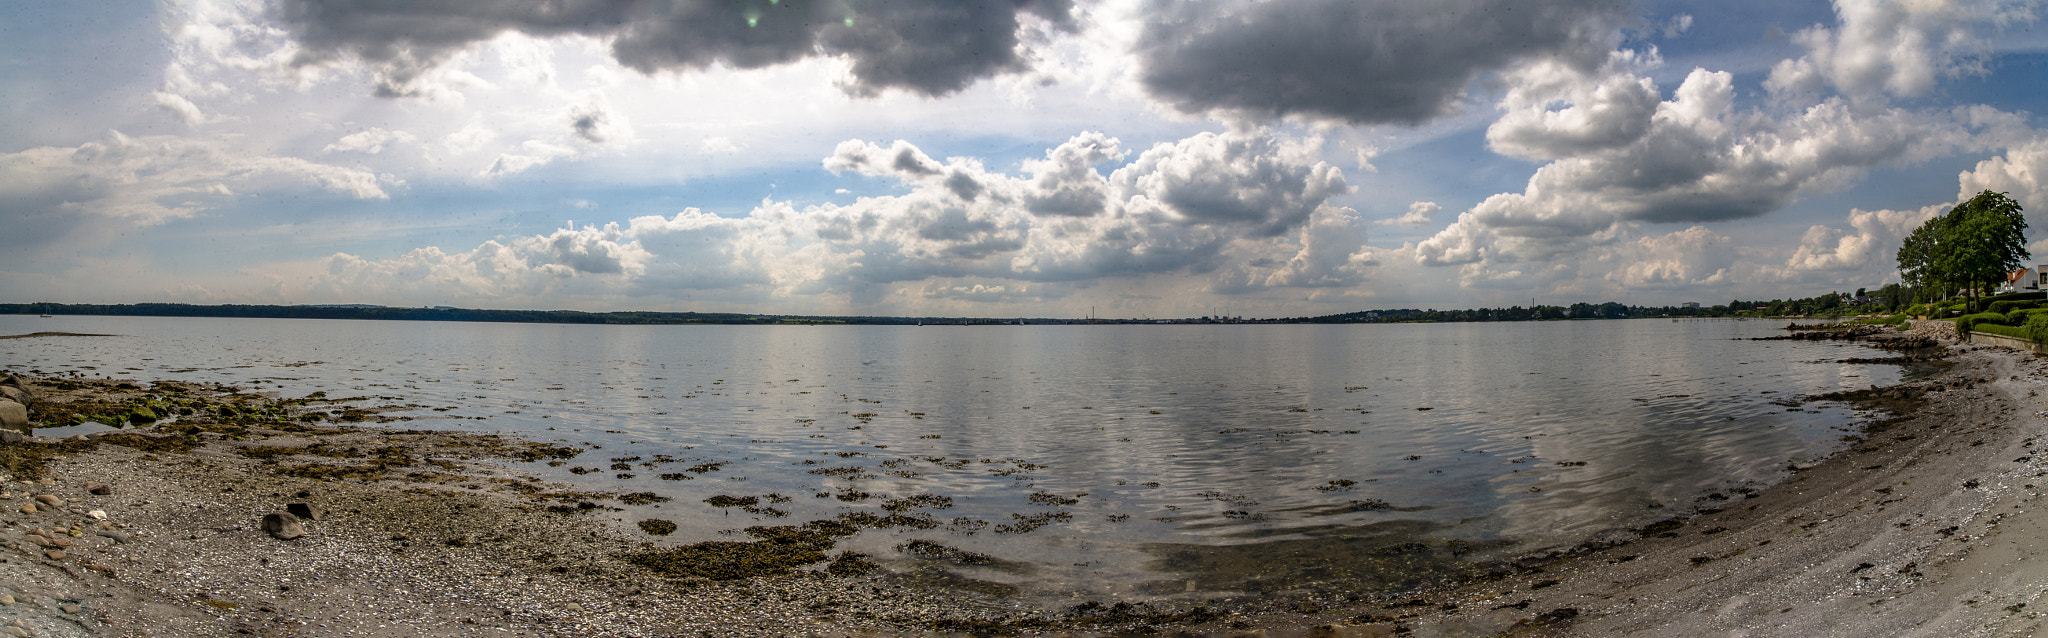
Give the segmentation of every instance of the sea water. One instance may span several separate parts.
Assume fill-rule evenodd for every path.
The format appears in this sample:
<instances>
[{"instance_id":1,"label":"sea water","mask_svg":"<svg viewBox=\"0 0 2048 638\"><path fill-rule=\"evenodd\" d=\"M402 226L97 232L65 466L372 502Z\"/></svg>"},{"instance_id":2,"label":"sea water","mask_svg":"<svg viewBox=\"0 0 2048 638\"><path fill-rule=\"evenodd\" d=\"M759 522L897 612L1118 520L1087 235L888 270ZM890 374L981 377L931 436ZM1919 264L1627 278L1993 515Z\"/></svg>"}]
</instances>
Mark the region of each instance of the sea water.
<instances>
[{"instance_id":1,"label":"sea water","mask_svg":"<svg viewBox=\"0 0 2048 638\"><path fill-rule=\"evenodd\" d=\"M0 340L0 365L13 372L224 383L289 399L318 391L409 420L380 427L490 431L596 448L560 465L522 464L546 479L606 493L652 492L674 500L595 514L635 536L639 519L670 519L681 527L659 545L734 539L734 530L872 512L915 495L943 496L903 511L932 525L869 530L845 544L910 577L1017 597L1155 596L1317 587L1385 591L1462 573L1471 561L1537 551L1715 505L1786 477L1788 465L1838 450L1863 415L1842 404L1803 402L1798 396L1898 382L1900 366L1840 363L1873 351L1845 342L1751 340L1780 333L1783 321L1639 320L1377 325L751 326L621 326L253 319L0 316L0 335L50 331L113 335ZM917 538L992 557L993 561L934 561L895 549ZM758 498L752 510L706 504L715 495Z\"/></svg>"}]
</instances>

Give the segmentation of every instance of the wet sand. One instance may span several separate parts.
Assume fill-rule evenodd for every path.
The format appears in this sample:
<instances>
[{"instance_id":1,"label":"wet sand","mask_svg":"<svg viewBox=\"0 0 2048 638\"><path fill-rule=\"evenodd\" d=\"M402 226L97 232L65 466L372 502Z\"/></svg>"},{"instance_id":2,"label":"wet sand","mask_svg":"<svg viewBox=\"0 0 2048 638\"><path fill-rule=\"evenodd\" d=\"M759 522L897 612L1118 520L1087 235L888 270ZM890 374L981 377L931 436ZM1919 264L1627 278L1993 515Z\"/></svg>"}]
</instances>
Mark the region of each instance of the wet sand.
<instances>
[{"instance_id":1,"label":"wet sand","mask_svg":"<svg viewBox=\"0 0 2048 638\"><path fill-rule=\"evenodd\" d=\"M1848 449L1769 489L1702 504L1718 512L1602 536L1571 551L1510 562L1501 578L1370 602L1313 593L1031 611L932 574L829 572L821 561L783 575L723 580L653 571L631 558L651 550L645 535L611 520L627 510L615 495L580 493L505 469L502 460L543 458L562 451L507 437L307 423L289 418L302 404L242 421L198 418L79 441L40 440L3 446L11 475L0 503L0 596L1 625L19 620L32 635L202 636L477 635L949 635L971 633L1228 636L1707 635L2032 635L2040 629L2048 571L2035 553L2048 529L2033 501L2048 490L2048 432L2047 361L2022 353L1964 346L1944 373L1874 396L1897 407L1925 402L1908 416L1879 422ZM279 540L258 529L258 518L295 501L325 510L300 539ZM39 384L47 402L114 401L144 389L107 382ZM270 406L261 399L196 385L185 390L196 400ZM37 494L64 499L60 506L20 512ZM111 494L91 494L88 483L106 484Z\"/></svg>"}]
</instances>

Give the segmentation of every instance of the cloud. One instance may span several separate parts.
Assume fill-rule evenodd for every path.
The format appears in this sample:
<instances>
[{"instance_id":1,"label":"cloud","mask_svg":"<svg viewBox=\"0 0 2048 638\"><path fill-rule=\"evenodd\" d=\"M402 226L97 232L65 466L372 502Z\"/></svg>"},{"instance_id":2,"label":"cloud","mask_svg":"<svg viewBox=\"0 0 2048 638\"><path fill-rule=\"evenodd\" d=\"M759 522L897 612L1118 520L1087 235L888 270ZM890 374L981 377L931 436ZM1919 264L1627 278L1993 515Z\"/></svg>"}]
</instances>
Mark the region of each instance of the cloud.
<instances>
[{"instance_id":1,"label":"cloud","mask_svg":"<svg viewBox=\"0 0 2048 638\"><path fill-rule=\"evenodd\" d=\"M72 148L40 147L0 155L0 219L9 227L9 243L24 243L57 237L83 224L114 222L143 228L213 209L242 193L310 186L362 199L383 199L388 197L377 177L365 171L316 163L296 158L262 155L228 147L221 143L167 136L132 137L112 130L104 138Z\"/></svg>"},{"instance_id":2,"label":"cloud","mask_svg":"<svg viewBox=\"0 0 2048 638\"><path fill-rule=\"evenodd\" d=\"M1663 24L1661 31L1662 35L1667 39L1680 37L1689 31L1694 22L1694 16L1683 13L1675 15Z\"/></svg>"},{"instance_id":3,"label":"cloud","mask_svg":"<svg viewBox=\"0 0 2048 638\"><path fill-rule=\"evenodd\" d=\"M1973 169L1960 174L1957 201L1964 201L1985 190L2006 193L2031 213L2030 226L2037 229L2043 228L2043 222L2048 222L2048 139L2037 139L2008 148L2005 153L1979 162Z\"/></svg>"},{"instance_id":4,"label":"cloud","mask_svg":"<svg viewBox=\"0 0 2048 638\"><path fill-rule=\"evenodd\" d=\"M1365 235L1355 212L1329 204L1329 198L1350 191L1339 170L1317 159L1319 140L1283 139L1267 132L1204 133L1153 147L1105 177L1094 166L1127 156L1119 140L1095 132L1078 133L1014 175L991 171L976 158L934 159L910 142L843 141L820 164L827 171L895 179L906 192L803 207L767 199L743 216L723 217L693 209L668 217L641 217L623 225L558 229L552 233L486 243L468 252L417 252L382 261L339 254L330 261L334 284L419 292L430 283L411 279L376 287L378 277L440 277L439 289L474 294L528 295L581 288L586 293L675 295L694 290L744 291L757 296L834 295L869 301L897 290L897 282L930 282L917 295L957 300L1041 297L1071 292L1069 282L1178 273L1204 274L1256 255L1272 255L1271 262L1235 271L1262 287L1335 287L1359 282L1377 262L1363 247Z\"/></svg>"},{"instance_id":5,"label":"cloud","mask_svg":"<svg viewBox=\"0 0 2048 638\"><path fill-rule=\"evenodd\" d=\"M2014 20L2033 21L2025 3L1976 2L1965 0L1930 0L1922 2L1894 2L1883 0L1835 0L1837 23L1833 28L1817 25L1796 33L1794 40L1809 51L1804 57L1778 62L1764 84L1772 93L1810 101L1828 85L1855 99L1871 99L1880 95L1917 96L1930 91L1940 77L1984 72L1980 56L1986 52L1973 27L1978 24Z\"/></svg>"},{"instance_id":6,"label":"cloud","mask_svg":"<svg viewBox=\"0 0 2048 638\"><path fill-rule=\"evenodd\" d=\"M1681 290L1732 283L1731 272L1739 256L1732 238L1713 232L1702 226L1694 226L1683 230L1662 235L1641 237L1619 244L1605 260L1614 264L1614 270L1605 275L1606 279L1632 290Z\"/></svg>"},{"instance_id":7,"label":"cloud","mask_svg":"<svg viewBox=\"0 0 2048 638\"><path fill-rule=\"evenodd\" d=\"M539 166L545 165L559 158L576 156L577 149L539 140L529 140L519 145L519 152L500 154L482 173L486 176L500 176L514 174Z\"/></svg>"},{"instance_id":8,"label":"cloud","mask_svg":"<svg viewBox=\"0 0 2048 638\"><path fill-rule=\"evenodd\" d=\"M1298 251L1262 282L1264 287L1342 288L1359 285L1379 262L1365 246L1366 234L1355 211L1345 208L1324 206L1317 209L1308 223L1299 230Z\"/></svg>"},{"instance_id":9,"label":"cloud","mask_svg":"<svg viewBox=\"0 0 2048 638\"><path fill-rule=\"evenodd\" d=\"M1410 227L1419 227L1429 224L1433 214L1442 210L1441 206L1435 202L1423 201L1417 201L1410 204L1406 213L1400 217L1378 220L1374 223L1396 225Z\"/></svg>"},{"instance_id":10,"label":"cloud","mask_svg":"<svg viewBox=\"0 0 2048 638\"><path fill-rule=\"evenodd\" d=\"M2019 121L2017 116L1981 108L1923 112L1891 108L1860 108L1836 97L1778 118L1762 112L1736 113L1732 75L1695 69L1677 89L1672 100L1658 103L1647 127L1624 144L1584 144L1583 128L1523 129L1513 148L1565 153L1537 170L1523 192L1495 194L1461 215L1451 227L1418 245L1418 258L1428 265L1470 264L1487 258L1542 259L1582 248L1625 222L1699 223L1756 217L1782 208L1804 193L1845 188L1874 166L1917 162L1960 151L1987 147Z\"/></svg>"},{"instance_id":11,"label":"cloud","mask_svg":"<svg viewBox=\"0 0 2048 638\"><path fill-rule=\"evenodd\" d=\"M699 146L701 152L709 154L727 154L736 153L745 149L730 139L721 136L703 138Z\"/></svg>"},{"instance_id":12,"label":"cloud","mask_svg":"<svg viewBox=\"0 0 2048 638\"><path fill-rule=\"evenodd\" d=\"M188 125L197 125L206 122L206 117L198 106L184 96L163 91L153 92L153 97L159 107L172 114L182 122Z\"/></svg>"},{"instance_id":13,"label":"cloud","mask_svg":"<svg viewBox=\"0 0 2048 638\"><path fill-rule=\"evenodd\" d=\"M1010 284L963 283L959 284L931 284L918 289L917 294L920 298L970 302L981 304L1027 302L1038 302L1070 296L1074 291L1073 287L1053 284Z\"/></svg>"},{"instance_id":14,"label":"cloud","mask_svg":"<svg viewBox=\"0 0 2048 638\"><path fill-rule=\"evenodd\" d=\"M1896 252L1906 236L1930 219L1946 212L1955 203L1944 203L1903 211L1889 210L1867 211L1856 209L1850 212L1847 219L1852 229L1845 231L1821 225L1813 225L1804 233L1799 246L1785 264L1788 275L1798 273L1863 272L1869 271L1888 272L1896 267Z\"/></svg>"},{"instance_id":15,"label":"cloud","mask_svg":"<svg viewBox=\"0 0 2048 638\"><path fill-rule=\"evenodd\" d=\"M1035 28L1075 29L1070 2L1062 0L966 3L937 0L864 4L847 0L793 0L767 3L687 0L665 3L587 1L552 3L392 3L370 0L283 0L272 7L269 15L286 28L298 48L291 62L296 68L320 67L357 59L374 67L377 96L412 97L426 92L428 75L461 51L509 32L540 38L582 36L610 42L612 57L622 65L646 73L698 70L716 66L753 70L823 56L847 61L850 77L843 87L852 95L871 96L893 88L933 96L956 92L980 79L1029 69L1022 36Z\"/></svg>"},{"instance_id":16,"label":"cloud","mask_svg":"<svg viewBox=\"0 0 2048 638\"><path fill-rule=\"evenodd\" d=\"M1486 130L1490 149L1505 155L1535 160L1548 160L1624 146L1647 134L1662 98L1653 81L1632 75L1627 69L1636 61L1633 55L1617 53L1607 66L1592 74L1559 61L1549 60L1532 63L1507 74L1508 92L1501 105L1507 112Z\"/></svg>"},{"instance_id":17,"label":"cloud","mask_svg":"<svg viewBox=\"0 0 2048 638\"><path fill-rule=\"evenodd\" d=\"M574 137L588 143L600 145L629 141L634 134L629 121L610 106L609 102L603 94L598 93L589 96L580 104L570 107L565 115Z\"/></svg>"},{"instance_id":18,"label":"cloud","mask_svg":"<svg viewBox=\"0 0 2048 638\"><path fill-rule=\"evenodd\" d=\"M1611 49L1620 24L1629 17L1630 3L1614 0L1574 0L1533 4L1508 0L1443 0L1419 3L1396 0L1304 0L1288 2L1211 1L1157 2L1146 5L1144 30L1134 49L1142 67L1140 81L1151 95L1186 113L1223 112L1256 119L1297 116L1362 124L1421 123L1454 111L1467 84L1480 75L1528 60L1557 59L1582 67L1598 66Z\"/></svg>"},{"instance_id":19,"label":"cloud","mask_svg":"<svg viewBox=\"0 0 2048 638\"><path fill-rule=\"evenodd\" d=\"M1095 168L1098 164L1127 157L1118 140L1096 132L1086 132L1047 152L1046 159L1029 161L1023 165L1026 170L1035 173L1035 191L1025 196L1026 208L1035 214L1086 217L1097 215L1104 211L1109 202L1110 183Z\"/></svg>"},{"instance_id":20,"label":"cloud","mask_svg":"<svg viewBox=\"0 0 2048 638\"><path fill-rule=\"evenodd\" d=\"M1162 142L1113 174L1112 180L1124 189L1165 205L1170 212L1192 222L1243 225L1257 236L1275 236L1299 225L1328 198L1351 191L1340 170L1316 159L1317 145L1290 144L1273 136L1201 133L1172 144Z\"/></svg>"},{"instance_id":21,"label":"cloud","mask_svg":"<svg viewBox=\"0 0 2048 638\"><path fill-rule=\"evenodd\" d=\"M344 136L321 149L323 153L348 152L358 152L370 154L380 154L386 145L396 142L412 142L418 140L413 134L402 131L392 131L375 127Z\"/></svg>"}]
</instances>

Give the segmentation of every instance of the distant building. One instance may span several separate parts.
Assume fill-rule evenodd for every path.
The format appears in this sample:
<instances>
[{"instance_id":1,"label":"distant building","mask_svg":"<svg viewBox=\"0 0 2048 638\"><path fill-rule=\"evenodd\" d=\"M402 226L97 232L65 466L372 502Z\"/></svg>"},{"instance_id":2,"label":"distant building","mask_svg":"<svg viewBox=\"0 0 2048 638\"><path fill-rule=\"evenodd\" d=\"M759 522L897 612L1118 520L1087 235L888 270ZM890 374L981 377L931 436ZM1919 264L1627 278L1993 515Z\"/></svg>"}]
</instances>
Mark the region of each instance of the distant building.
<instances>
[{"instance_id":1,"label":"distant building","mask_svg":"<svg viewBox=\"0 0 2048 638\"><path fill-rule=\"evenodd\" d=\"M1696 309L1701 308L1701 304L1698 302L1681 302L1681 308Z\"/></svg>"},{"instance_id":2,"label":"distant building","mask_svg":"<svg viewBox=\"0 0 2048 638\"><path fill-rule=\"evenodd\" d=\"M2000 286L1999 292L2003 293L2040 291L2048 287L2048 264L2042 264L2031 268L2023 267L2009 273L2006 282Z\"/></svg>"}]
</instances>

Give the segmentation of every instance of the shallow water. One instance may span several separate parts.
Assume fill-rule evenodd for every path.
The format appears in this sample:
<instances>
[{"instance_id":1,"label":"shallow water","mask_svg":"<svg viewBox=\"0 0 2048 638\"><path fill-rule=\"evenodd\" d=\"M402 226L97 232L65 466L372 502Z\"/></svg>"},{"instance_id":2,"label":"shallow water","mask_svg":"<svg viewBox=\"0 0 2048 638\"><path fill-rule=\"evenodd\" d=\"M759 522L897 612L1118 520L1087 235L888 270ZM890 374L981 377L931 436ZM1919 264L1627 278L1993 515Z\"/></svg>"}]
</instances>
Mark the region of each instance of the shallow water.
<instances>
[{"instance_id":1,"label":"shallow water","mask_svg":"<svg viewBox=\"0 0 2048 638\"><path fill-rule=\"evenodd\" d=\"M0 340L0 360L9 370L229 383L289 397L318 391L415 406L405 427L483 430L601 446L560 467L532 466L546 478L614 492L653 491L676 500L617 513L624 526L646 517L675 520L682 528L663 544L721 538L720 531L825 518L914 494L947 495L951 508L928 511L940 527L868 531L850 542L890 567L939 582L1047 597L1267 590L1314 586L1384 591L1467 568L1458 560L1574 543L1591 533L1655 521L1782 478L1789 461L1830 453L1858 416L1840 404L1775 405L1792 396L1897 382L1898 366L1832 363L1871 352L1848 343L1747 340L1780 333L1782 322L1649 320L1418 325L1044 326L602 326L295 320L0 316L0 334L59 331L118 335ZM996 565L964 566L915 558L891 548L915 537L1002 558ZM704 504L719 495L788 497L754 513Z\"/></svg>"}]
</instances>

